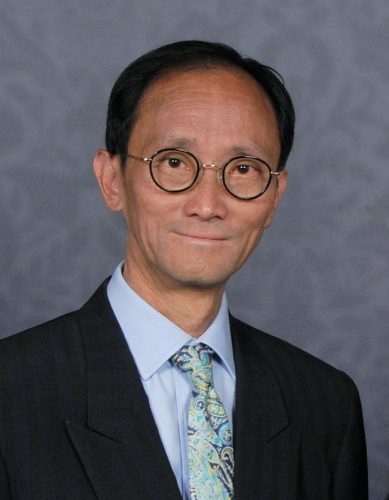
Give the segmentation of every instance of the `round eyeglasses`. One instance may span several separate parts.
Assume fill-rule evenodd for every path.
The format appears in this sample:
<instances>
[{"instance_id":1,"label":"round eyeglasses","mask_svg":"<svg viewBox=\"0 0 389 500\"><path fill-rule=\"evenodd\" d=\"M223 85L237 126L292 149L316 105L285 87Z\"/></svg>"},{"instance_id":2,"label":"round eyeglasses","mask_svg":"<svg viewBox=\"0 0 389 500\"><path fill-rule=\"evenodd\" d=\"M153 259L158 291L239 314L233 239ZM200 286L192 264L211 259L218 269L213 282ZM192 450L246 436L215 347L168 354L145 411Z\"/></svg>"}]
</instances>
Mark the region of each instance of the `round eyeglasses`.
<instances>
[{"instance_id":1,"label":"round eyeglasses","mask_svg":"<svg viewBox=\"0 0 389 500\"><path fill-rule=\"evenodd\" d=\"M271 167L262 159L250 156L238 156L232 158L222 166L211 164L201 164L193 154L187 151L179 149L161 149L148 158L125 154L130 158L148 163L151 177L157 186L166 192L183 192L194 186L201 178L204 169L213 168L217 169L218 178L228 193L239 199L246 200L254 199L265 193L269 186L273 175L278 176L279 172L272 171Z\"/></svg>"}]
</instances>

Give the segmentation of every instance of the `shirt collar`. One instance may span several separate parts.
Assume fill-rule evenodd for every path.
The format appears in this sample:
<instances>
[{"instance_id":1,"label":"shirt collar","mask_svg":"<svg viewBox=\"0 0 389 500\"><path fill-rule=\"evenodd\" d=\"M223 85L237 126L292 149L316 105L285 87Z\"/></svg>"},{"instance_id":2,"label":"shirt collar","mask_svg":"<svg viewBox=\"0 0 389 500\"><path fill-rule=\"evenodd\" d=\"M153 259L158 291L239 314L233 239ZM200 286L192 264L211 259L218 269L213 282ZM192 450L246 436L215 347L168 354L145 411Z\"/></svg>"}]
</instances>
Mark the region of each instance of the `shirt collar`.
<instances>
[{"instance_id":1,"label":"shirt collar","mask_svg":"<svg viewBox=\"0 0 389 500\"><path fill-rule=\"evenodd\" d=\"M142 379L147 380L183 346L188 343L195 344L203 341L212 348L228 371L231 377L235 379L235 371L228 313L227 297L223 295L222 302L217 315L206 331L197 340L188 334L156 310L139 296L125 281L122 274L122 262L116 269L112 276L108 285L107 292L109 301L125 337Z\"/></svg>"}]
</instances>

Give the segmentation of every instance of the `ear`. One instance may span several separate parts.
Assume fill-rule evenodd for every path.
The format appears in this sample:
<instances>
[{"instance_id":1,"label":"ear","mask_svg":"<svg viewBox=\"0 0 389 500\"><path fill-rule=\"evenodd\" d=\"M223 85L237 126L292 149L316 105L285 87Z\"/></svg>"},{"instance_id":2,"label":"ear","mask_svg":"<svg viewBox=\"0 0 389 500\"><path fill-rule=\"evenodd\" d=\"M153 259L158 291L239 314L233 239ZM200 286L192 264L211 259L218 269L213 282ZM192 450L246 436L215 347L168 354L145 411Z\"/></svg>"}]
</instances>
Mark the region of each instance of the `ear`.
<instances>
[{"instance_id":1,"label":"ear","mask_svg":"<svg viewBox=\"0 0 389 500\"><path fill-rule=\"evenodd\" d=\"M278 205L287 187L287 183L288 173L286 170L282 170L277 177L276 181L277 183L276 187L276 191L274 195L274 199L273 206L269 214L265 224L265 229L271 226L275 212L276 212Z\"/></svg>"},{"instance_id":2,"label":"ear","mask_svg":"<svg viewBox=\"0 0 389 500\"><path fill-rule=\"evenodd\" d=\"M122 181L122 177L120 161L117 156L112 156L104 149L99 149L96 154L93 163L93 169L105 201L107 207L113 211L118 211L122 209L122 201L120 185Z\"/></svg>"}]
</instances>

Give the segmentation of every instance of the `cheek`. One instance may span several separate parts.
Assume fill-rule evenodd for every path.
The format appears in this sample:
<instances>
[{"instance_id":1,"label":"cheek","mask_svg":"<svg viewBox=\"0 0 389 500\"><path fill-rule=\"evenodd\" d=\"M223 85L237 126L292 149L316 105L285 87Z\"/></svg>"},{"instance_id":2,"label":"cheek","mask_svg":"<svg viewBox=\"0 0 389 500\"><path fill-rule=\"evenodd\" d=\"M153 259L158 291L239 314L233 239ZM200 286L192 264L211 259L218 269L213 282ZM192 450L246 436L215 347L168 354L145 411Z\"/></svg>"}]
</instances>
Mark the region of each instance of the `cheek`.
<instances>
[{"instance_id":1,"label":"cheek","mask_svg":"<svg viewBox=\"0 0 389 500\"><path fill-rule=\"evenodd\" d=\"M148 253L150 252L157 253L159 246L163 246L164 242L164 231L174 212L168 205L165 200L161 200L157 193L146 193L141 191L135 192L132 190L131 196L127 198L125 218L127 223L128 237L128 241L135 241L137 246L144 252Z\"/></svg>"},{"instance_id":2,"label":"cheek","mask_svg":"<svg viewBox=\"0 0 389 500\"><path fill-rule=\"evenodd\" d=\"M150 219L149 213L151 210L151 204L155 198L152 188L154 186L149 186L149 183L144 171L134 171L127 170L122 187L123 211L129 230L135 230L142 227L146 221Z\"/></svg>"},{"instance_id":3,"label":"cheek","mask_svg":"<svg viewBox=\"0 0 389 500\"><path fill-rule=\"evenodd\" d=\"M251 231L247 234L246 239L246 243L245 247L247 252L250 253L255 249L261 238L265 229L262 223L261 225L257 225L253 227Z\"/></svg>"},{"instance_id":4,"label":"cheek","mask_svg":"<svg viewBox=\"0 0 389 500\"><path fill-rule=\"evenodd\" d=\"M158 228L158 222L156 219L155 215L149 213L148 209L145 209L143 204L138 203L128 207L126 217L128 232L128 236L145 242L153 239L157 236Z\"/></svg>"},{"instance_id":5,"label":"cheek","mask_svg":"<svg viewBox=\"0 0 389 500\"><path fill-rule=\"evenodd\" d=\"M124 200L123 207L123 214L126 222L127 230L127 237L128 241L136 241L140 242L141 238L141 235L144 231L145 222L147 221L147 217L142 215L144 211L142 202L136 194L133 189L126 187Z\"/></svg>"},{"instance_id":6,"label":"cheek","mask_svg":"<svg viewBox=\"0 0 389 500\"><path fill-rule=\"evenodd\" d=\"M242 228L241 237L243 244L244 252L250 254L254 250L261 238L265 230L269 225L269 214L264 214L260 217L256 217L244 228L242 223Z\"/></svg>"},{"instance_id":7,"label":"cheek","mask_svg":"<svg viewBox=\"0 0 389 500\"><path fill-rule=\"evenodd\" d=\"M253 205L253 210L247 214L247 220L249 220L250 227L254 238L260 239L264 231L270 227L272 223L274 213L277 207L279 195L272 185L264 196L253 201L257 203L255 208Z\"/></svg>"}]
</instances>

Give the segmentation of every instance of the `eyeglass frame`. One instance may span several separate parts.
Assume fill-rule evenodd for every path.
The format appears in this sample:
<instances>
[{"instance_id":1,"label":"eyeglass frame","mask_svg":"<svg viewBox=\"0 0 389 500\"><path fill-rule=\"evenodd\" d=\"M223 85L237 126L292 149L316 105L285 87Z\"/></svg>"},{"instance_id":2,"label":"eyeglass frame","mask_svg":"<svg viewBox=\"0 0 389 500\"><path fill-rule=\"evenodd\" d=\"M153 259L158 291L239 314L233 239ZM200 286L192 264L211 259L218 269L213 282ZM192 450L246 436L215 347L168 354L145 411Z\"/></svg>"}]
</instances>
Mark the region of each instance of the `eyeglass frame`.
<instances>
[{"instance_id":1,"label":"eyeglass frame","mask_svg":"<svg viewBox=\"0 0 389 500\"><path fill-rule=\"evenodd\" d=\"M142 157L130 154L131 153L123 153L125 157L130 158L148 163L150 175L154 183L163 191L171 193L177 193L184 192L190 189L201 180L203 173L205 169L216 168L218 172L218 178L224 188L229 194L237 199L245 201L258 198L266 192L271 184L272 176L278 177L281 172L277 171L273 171L269 164L261 158L249 155L241 155L233 157L222 165L208 164L201 164L194 154L184 149L176 148L162 148L154 153L149 157ZM197 167L197 172L191 184L185 188L177 189L168 189L159 184L153 175L152 164L153 159L159 154L166 151L175 151L187 154L194 160ZM225 180L225 169L230 163L238 159L249 159L259 161L267 167L269 171L269 179L264 190L257 195L249 197L241 197L233 193L228 187Z\"/></svg>"}]
</instances>

